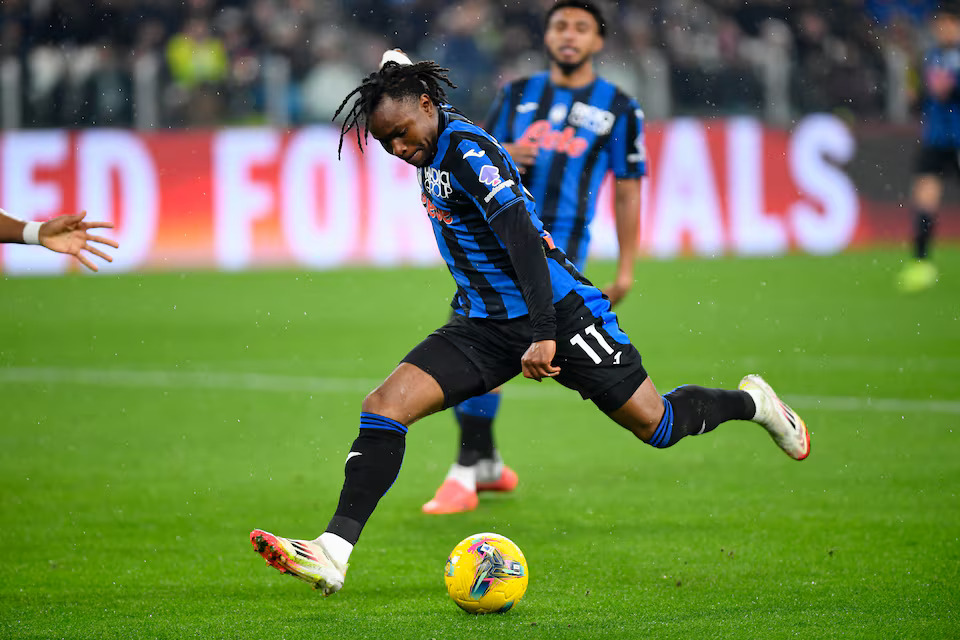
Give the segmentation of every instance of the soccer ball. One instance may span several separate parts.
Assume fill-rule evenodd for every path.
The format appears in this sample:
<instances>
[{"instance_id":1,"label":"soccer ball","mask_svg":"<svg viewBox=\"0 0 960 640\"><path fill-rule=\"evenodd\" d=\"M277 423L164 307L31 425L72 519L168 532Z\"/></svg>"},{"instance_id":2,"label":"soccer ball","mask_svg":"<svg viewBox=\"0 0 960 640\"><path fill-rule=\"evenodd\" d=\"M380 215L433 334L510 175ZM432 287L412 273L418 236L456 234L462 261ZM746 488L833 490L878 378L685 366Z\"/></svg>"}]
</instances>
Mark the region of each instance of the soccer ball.
<instances>
[{"instance_id":1,"label":"soccer ball","mask_svg":"<svg viewBox=\"0 0 960 640\"><path fill-rule=\"evenodd\" d=\"M526 560L521 550L509 538L493 533L478 533L465 538L451 552L446 563L444 578L448 593L455 603L465 611L476 614L503 612L510 610L526 591L529 573Z\"/></svg>"}]
</instances>

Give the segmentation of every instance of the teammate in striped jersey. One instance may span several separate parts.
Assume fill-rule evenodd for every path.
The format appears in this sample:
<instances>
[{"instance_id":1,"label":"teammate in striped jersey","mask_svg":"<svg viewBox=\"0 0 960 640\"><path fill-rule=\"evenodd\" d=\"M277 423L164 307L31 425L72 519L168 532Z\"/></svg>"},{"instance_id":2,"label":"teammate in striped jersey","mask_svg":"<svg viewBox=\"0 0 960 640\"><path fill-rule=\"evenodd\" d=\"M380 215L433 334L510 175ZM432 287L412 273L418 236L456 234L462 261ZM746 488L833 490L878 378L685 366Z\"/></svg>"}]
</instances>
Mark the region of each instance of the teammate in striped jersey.
<instances>
[{"instance_id":1,"label":"teammate in striped jersey","mask_svg":"<svg viewBox=\"0 0 960 640\"><path fill-rule=\"evenodd\" d=\"M948 173L956 177L960 176L960 16L952 10L941 9L933 16L932 29L936 44L925 54L920 73L923 86L921 101L923 131L920 149L915 162L911 198L914 211L914 260L909 260L898 275L898 285L904 292L915 292L929 288L937 282L938 271L928 256L933 237L936 214L941 204L944 178Z\"/></svg>"},{"instance_id":2,"label":"teammate in striped jersey","mask_svg":"<svg viewBox=\"0 0 960 640\"><path fill-rule=\"evenodd\" d=\"M592 1L560 0L546 14L544 44L550 60L549 70L508 84L499 92L483 127L502 144L520 167L525 185L536 200L539 217L555 242L581 272L584 268L590 240L590 225L596 213L598 192L607 174L614 176L614 209L619 249L615 280L603 289L613 305L620 301L633 286L642 180L646 172L643 113L638 102L596 74L592 57L602 50L607 28L602 13ZM454 409L461 436L458 457L432 499L422 506L425 513L444 514L473 510L478 504L478 490L511 491L518 485L517 473L504 464L494 444L493 423L500 407L500 390L467 400Z\"/></svg>"},{"instance_id":3,"label":"teammate in striped jersey","mask_svg":"<svg viewBox=\"0 0 960 640\"><path fill-rule=\"evenodd\" d=\"M340 501L324 533L312 540L284 538L256 528L249 536L255 550L274 568L305 581L328 595L342 588L351 552L379 501L396 480L402 462L408 428L419 419L497 387L520 373L532 379L552 378L590 400L612 420L655 448L668 448L686 436L707 433L729 419L752 420L765 427L785 453L798 460L806 457L810 449L805 425L758 376L745 376L737 392L686 385L660 396L642 365L640 355L620 326L607 297L589 283L554 244L537 217L536 204L522 184L518 167L497 141L447 104L442 84L452 85L442 69L429 60L410 65L388 62L346 97L344 105L357 94L341 132L356 126L358 145L370 133L388 152L417 167L423 202L440 251L457 286L454 318L424 339L362 403L359 433L346 457ZM302 503L289 507L302 512Z\"/></svg>"}]
</instances>

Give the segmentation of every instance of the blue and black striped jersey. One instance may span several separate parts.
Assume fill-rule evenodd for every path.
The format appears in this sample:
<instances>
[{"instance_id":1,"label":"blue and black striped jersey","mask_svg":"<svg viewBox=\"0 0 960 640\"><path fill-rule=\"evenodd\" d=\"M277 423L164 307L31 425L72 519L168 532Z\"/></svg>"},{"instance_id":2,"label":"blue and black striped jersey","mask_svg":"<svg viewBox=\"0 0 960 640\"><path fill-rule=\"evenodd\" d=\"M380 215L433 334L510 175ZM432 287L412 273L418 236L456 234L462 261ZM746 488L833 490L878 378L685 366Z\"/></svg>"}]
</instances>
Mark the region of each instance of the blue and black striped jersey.
<instances>
[{"instance_id":1,"label":"blue and black striped jersey","mask_svg":"<svg viewBox=\"0 0 960 640\"><path fill-rule=\"evenodd\" d=\"M929 146L945 148L960 148L960 48L932 48L924 57L922 70L924 93L922 105L923 143ZM946 91L946 98L938 98L934 95L938 89Z\"/></svg>"},{"instance_id":2,"label":"blue and black striped jersey","mask_svg":"<svg viewBox=\"0 0 960 640\"><path fill-rule=\"evenodd\" d=\"M536 204L521 182L517 168L509 155L494 138L447 105L439 109L439 133L436 152L431 165L417 170L422 192L422 201L427 210L440 252L459 288L452 304L455 311L473 318L510 319L530 314L523 293L523 284L519 278L507 247L513 245L515 239L499 235L494 229L498 217L520 209L525 213L521 221L531 233L539 234L541 250L550 252L546 259L550 282L536 283L551 289L553 304L575 290L588 302L601 299L601 293L582 278L560 251L550 251L555 245L536 214Z\"/></svg>"},{"instance_id":3,"label":"blue and black striped jersey","mask_svg":"<svg viewBox=\"0 0 960 640\"><path fill-rule=\"evenodd\" d=\"M540 218L558 246L580 270L584 265L590 238L589 226L595 214L598 191L609 169L618 178L639 178L646 174L646 155L644 139L644 115L638 103L609 82L599 77L590 85L574 90L557 87L549 81L549 74L545 72L507 84L499 93L485 122L485 129L495 138L503 143L526 142L539 147L537 159L524 175L524 182L538 204Z\"/></svg>"}]
</instances>

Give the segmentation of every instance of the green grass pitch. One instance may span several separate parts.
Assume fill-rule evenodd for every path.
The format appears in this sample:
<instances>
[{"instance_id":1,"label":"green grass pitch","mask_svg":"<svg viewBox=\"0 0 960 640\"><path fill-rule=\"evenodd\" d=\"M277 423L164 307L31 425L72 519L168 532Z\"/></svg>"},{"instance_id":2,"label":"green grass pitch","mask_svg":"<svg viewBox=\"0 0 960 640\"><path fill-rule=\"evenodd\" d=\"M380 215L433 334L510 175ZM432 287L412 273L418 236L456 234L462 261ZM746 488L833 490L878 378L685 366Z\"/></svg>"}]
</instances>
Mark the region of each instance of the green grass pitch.
<instances>
[{"instance_id":1,"label":"green grass pitch","mask_svg":"<svg viewBox=\"0 0 960 640\"><path fill-rule=\"evenodd\" d=\"M661 452L641 443L554 382L515 381L506 386L497 442L522 481L515 494L483 496L476 512L440 518L420 514L455 454L455 429L450 414L434 415L411 428L401 475L372 518L355 552L345 590L328 599L267 567L252 550L247 534L256 526L290 537L314 537L322 531L335 506L362 398L414 344L445 320L452 283L442 268L229 274L200 273L0 279L0 637L133 638L711 638L960 638L960 248L937 249L943 281L929 292L907 298L891 285L904 251L880 250L828 257L647 261L637 265L637 287L618 312L661 393L683 382L733 388L743 374L760 371L805 418L812 432L812 456L801 464L788 459L758 426L739 421ZM527 596L508 614L475 618L457 609L444 591L442 572L447 552L465 535L488 530L508 535L526 552L531 574ZM587 274L603 284L612 273L612 264L596 263Z\"/></svg>"}]
</instances>

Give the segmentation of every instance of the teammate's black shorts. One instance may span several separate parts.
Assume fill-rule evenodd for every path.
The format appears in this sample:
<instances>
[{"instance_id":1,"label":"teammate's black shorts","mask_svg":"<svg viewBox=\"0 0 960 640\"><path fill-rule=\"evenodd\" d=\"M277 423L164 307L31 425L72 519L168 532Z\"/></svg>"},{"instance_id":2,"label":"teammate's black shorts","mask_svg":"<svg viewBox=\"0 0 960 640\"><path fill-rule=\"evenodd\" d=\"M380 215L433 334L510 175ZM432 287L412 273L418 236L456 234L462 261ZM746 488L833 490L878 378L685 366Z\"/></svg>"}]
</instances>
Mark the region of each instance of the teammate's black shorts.
<instances>
[{"instance_id":1,"label":"teammate's black shorts","mask_svg":"<svg viewBox=\"0 0 960 640\"><path fill-rule=\"evenodd\" d=\"M945 177L949 174L960 177L960 148L926 146L921 147L916 156L914 170L916 175L933 175Z\"/></svg>"},{"instance_id":2,"label":"teammate's black shorts","mask_svg":"<svg viewBox=\"0 0 960 640\"><path fill-rule=\"evenodd\" d=\"M521 356L531 344L532 332L528 317L509 320L472 319L456 313L447 324L435 331L410 352L402 361L415 365L436 379L444 393L444 408L449 407L498 387L521 372ZM571 293L555 305L557 321L557 354L552 363L562 369L555 380L579 392L583 398L592 400L602 411L608 413L621 407L647 377L638 352L618 325L616 316L606 309L601 317L594 314L577 294Z\"/></svg>"}]
</instances>

